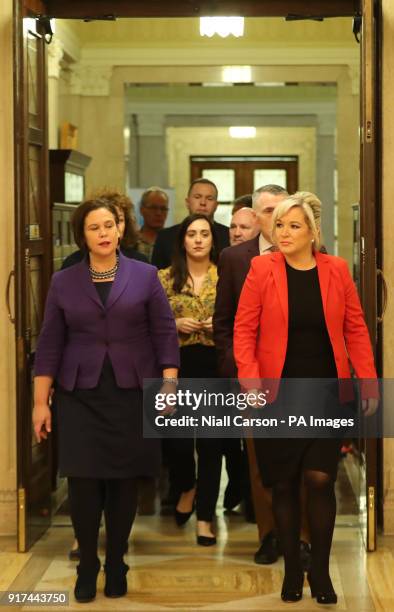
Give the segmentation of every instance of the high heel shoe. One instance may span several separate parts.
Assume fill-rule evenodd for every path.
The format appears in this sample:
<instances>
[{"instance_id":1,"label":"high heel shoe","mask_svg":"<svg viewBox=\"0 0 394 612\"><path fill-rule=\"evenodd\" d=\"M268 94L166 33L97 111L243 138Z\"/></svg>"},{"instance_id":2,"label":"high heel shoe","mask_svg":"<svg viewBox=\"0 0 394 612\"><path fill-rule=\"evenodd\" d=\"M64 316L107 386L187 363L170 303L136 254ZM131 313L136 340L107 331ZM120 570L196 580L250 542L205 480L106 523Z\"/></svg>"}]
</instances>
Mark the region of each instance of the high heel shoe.
<instances>
[{"instance_id":1,"label":"high heel shoe","mask_svg":"<svg viewBox=\"0 0 394 612\"><path fill-rule=\"evenodd\" d=\"M81 565L77 565L77 578L74 590L74 595L76 600L81 603L87 603L95 599L96 595L96 591L97 577L100 570L100 563L98 559L96 565L92 567L81 567Z\"/></svg>"},{"instance_id":2,"label":"high heel shoe","mask_svg":"<svg viewBox=\"0 0 394 612\"><path fill-rule=\"evenodd\" d=\"M296 579L290 579L285 576L283 582L281 593L281 599L286 602L296 602L301 600L303 595L304 574L302 571Z\"/></svg>"},{"instance_id":3,"label":"high heel shoe","mask_svg":"<svg viewBox=\"0 0 394 612\"><path fill-rule=\"evenodd\" d=\"M128 565L122 562L121 564L114 566L106 564L104 568L106 577L104 589L104 593L106 597L113 598L118 598L126 595L128 587L127 582L126 576L129 569Z\"/></svg>"},{"instance_id":4,"label":"high heel shoe","mask_svg":"<svg viewBox=\"0 0 394 612\"><path fill-rule=\"evenodd\" d=\"M203 546L210 546L215 545L217 541L215 537L201 535L197 535L197 544Z\"/></svg>"},{"instance_id":5,"label":"high heel shoe","mask_svg":"<svg viewBox=\"0 0 394 612\"><path fill-rule=\"evenodd\" d=\"M190 511L184 512L177 510L177 505L178 505L183 494L182 493L174 509L174 516L177 526L183 526L190 518L194 511L195 507L195 492L194 494L194 498L192 498L192 507Z\"/></svg>"},{"instance_id":6,"label":"high heel shoe","mask_svg":"<svg viewBox=\"0 0 394 612\"><path fill-rule=\"evenodd\" d=\"M318 584L316 584L316 581L310 573L307 573L307 579L310 587L311 593L311 597L316 599L319 604L337 604L337 596L332 585L330 577L328 575L328 585L324 588L319 588Z\"/></svg>"},{"instance_id":7,"label":"high heel shoe","mask_svg":"<svg viewBox=\"0 0 394 612\"><path fill-rule=\"evenodd\" d=\"M193 501L193 505L191 511L187 512L182 512L178 511L175 507L174 512L174 516L177 526L183 526L190 518L194 511L195 507Z\"/></svg>"}]
</instances>

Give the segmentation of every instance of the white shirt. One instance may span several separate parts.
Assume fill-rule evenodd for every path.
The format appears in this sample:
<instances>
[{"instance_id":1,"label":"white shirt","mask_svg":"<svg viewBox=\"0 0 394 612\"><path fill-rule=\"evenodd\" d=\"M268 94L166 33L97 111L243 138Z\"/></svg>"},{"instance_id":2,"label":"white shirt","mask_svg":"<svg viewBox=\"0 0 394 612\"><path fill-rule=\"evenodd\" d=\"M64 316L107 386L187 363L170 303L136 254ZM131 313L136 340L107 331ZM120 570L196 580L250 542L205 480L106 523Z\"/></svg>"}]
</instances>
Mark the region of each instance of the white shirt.
<instances>
[{"instance_id":1,"label":"white shirt","mask_svg":"<svg viewBox=\"0 0 394 612\"><path fill-rule=\"evenodd\" d=\"M260 255L264 255L270 253L270 249L271 249L273 245L265 239L262 233L260 233L259 240L259 249Z\"/></svg>"}]
</instances>

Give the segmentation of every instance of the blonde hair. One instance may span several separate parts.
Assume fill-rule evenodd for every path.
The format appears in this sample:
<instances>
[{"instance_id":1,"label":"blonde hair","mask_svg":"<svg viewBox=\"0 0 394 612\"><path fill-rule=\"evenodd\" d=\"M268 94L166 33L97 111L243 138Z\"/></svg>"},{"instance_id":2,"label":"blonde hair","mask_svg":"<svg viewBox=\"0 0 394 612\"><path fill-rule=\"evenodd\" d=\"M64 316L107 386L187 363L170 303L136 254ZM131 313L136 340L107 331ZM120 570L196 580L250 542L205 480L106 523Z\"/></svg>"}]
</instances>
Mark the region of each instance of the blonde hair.
<instances>
[{"instance_id":1,"label":"blonde hair","mask_svg":"<svg viewBox=\"0 0 394 612\"><path fill-rule=\"evenodd\" d=\"M273 244L276 244L276 221L287 214L292 208L297 207L302 209L307 224L313 235L313 242L312 247L314 251L319 251L322 242L321 227L321 212L322 204L316 195L310 192L300 191L286 198L277 205L273 213L273 226L271 239Z\"/></svg>"}]
</instances>

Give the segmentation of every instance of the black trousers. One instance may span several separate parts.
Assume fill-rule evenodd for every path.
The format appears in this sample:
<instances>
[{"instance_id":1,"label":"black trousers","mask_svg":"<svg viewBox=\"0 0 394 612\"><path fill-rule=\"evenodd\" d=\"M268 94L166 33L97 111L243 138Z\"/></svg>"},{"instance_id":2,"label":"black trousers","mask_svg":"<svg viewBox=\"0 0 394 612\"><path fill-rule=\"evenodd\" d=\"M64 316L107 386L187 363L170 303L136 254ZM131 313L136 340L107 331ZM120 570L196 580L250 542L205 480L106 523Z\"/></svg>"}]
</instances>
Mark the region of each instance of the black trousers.
<instances>
[{"instance_id":1,"label":"black trousers","mask_svg":"<svg viewBox=\"0 0 394 612\"><path fill-rule=\"evenodd\" d=\"M117 566L122 562L127 546L127 542L135 516L137 507L137 479L101 479L68 477L68 482L71 517L76 537L78 541L80 550L80 566L86 568L95 567L97 563L97 558L98 535L101 518L104 511L106 531L106 566Z\"/></svg>"},{"instance_id":2,"label":"black trousers","mask_svg":"<svg viewBox=\"0 0 394 612\"><path fill-rule=\"evenodd\" d=\"M196 506L197 520L211 522L214 516L220 485L223 445L223 439L206 439L198 438L197 440L191 439L177 439L169 440L170 471L172 475L174 488L178 495L191 489L197 485ZM197 479L196 476L195 448L197 453Z\"/></svg>"},{"instance_id":3,"label":"black trousers","mask_svg":"<svg viewBox=\"0 0 394 612\"><path fill-rule=\"evenodd\" d=\"M219 439L186 439L170 439L165 443L168 450L169 471L171 484L178 498L182 492L190 490L197 484L196 506L197 518L199 520L210 522L213 518L219 492L223 447L223 441ZM217 377L216 351L214 346L207 346L197 344L180 348L181 366L179 374L180 378L191 378L212 379ZM196 479L195 450L198 458L197 473Z\"/></svg>"}]
</instances>

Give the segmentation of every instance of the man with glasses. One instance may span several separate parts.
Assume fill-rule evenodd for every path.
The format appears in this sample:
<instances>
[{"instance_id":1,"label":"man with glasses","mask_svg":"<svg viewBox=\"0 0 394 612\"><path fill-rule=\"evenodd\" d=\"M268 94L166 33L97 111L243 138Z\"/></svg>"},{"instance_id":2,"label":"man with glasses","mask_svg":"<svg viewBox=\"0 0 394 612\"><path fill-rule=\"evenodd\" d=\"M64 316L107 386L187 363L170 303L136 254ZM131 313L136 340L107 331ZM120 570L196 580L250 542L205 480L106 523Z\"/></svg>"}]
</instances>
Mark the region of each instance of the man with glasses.
<instances>
[{"instance_id":1,"label":"man with glasses","mask_svg":"<svg viewBox=\"0 0 394 612\"><path fill-rule=\"evenodd\" d=\"M142 194L140 205L140 211L144 221L142 227L139 232L139 239L137 245L137 250L148 258L151 262L153 249L159 232L164 226L168 214L169 206L169 201L167 193L159 187L151 187Z\"/></svg>"}]
</instances>

